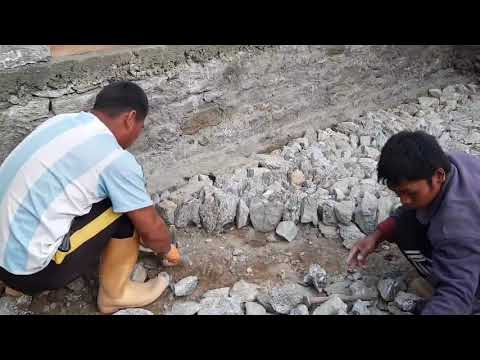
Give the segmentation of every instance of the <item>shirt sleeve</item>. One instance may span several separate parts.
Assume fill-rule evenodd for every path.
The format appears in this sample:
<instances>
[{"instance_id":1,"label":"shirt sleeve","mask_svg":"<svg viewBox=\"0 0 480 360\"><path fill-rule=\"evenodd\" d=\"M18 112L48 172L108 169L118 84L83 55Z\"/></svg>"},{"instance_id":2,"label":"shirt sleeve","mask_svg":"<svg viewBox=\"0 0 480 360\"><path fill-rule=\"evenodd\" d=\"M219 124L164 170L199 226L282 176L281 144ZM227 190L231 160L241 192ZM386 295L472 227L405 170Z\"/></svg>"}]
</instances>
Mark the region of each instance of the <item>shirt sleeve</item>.
<instances>
[{"instance_id":1,"label":"shirt sleeve","mask_svg":"<svg viewBox=\"0 0 480 360\"><path fill-rule=\"evenodd\" d=\"M111 199L113 211L119 213L123 213L133 211L154 205L146 189L143 171L133 155L126 151L104 170L100 176L99 192L102 195Z\"/></svg>"},{"instance_id":2,"label":"shirt sleeve","mask_svg":"<svg viewBox=\"0 0 480 360\"><path fill-rule=\"evenodd\" d=\"M377 225L377 229L382 233L382 238L389 241L394 241L392 240L396 225L396 222L395 217L390 217L385 220Z\"/></svg>"},{"instance_id":3,"label":"shirt sleeve","mask_svg":"<svg viewBox=\"0 0 480 360\"><path fill-rule=\"evenodd\" d=\"M391 216L379 224L377 226L377 230L379 230L382 234L383 239L384 239L390 242L394 242L393 236L396 228L398 219L407 211L405 207L401 206L400 205L391 215Z\"/></svg>"},{"instance_id":4,"label":"shirt sleeve","mask_svg":"<svg viewBox=\"0 0 480 360\"><path fill-rule=\"evenodd\" d=\"M433 275L438 281L433 297L426 304L421 313L423 315L450 315L471 314L479 281L480 265L480 254L478 250L465 241L457 241L445 239L439 247L433 249L432 258L432 269Z\"/></svg>"}]
</instances>

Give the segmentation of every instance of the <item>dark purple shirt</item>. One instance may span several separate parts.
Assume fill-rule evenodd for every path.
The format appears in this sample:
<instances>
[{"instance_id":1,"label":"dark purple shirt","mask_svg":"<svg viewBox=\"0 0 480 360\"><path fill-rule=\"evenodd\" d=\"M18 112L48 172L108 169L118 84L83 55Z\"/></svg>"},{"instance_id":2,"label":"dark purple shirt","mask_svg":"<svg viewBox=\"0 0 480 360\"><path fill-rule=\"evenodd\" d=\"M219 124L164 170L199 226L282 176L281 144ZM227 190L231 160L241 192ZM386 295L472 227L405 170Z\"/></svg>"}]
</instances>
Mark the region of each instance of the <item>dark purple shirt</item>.
<instances>
[{"instance_id":1,"label":"dark purple shirt","mask_svg":"<svg viewBox=\"0 0 480 360\"><path fill-rule=\"evenodd\" d=\"M417 211L417 218L421 223L429 224L427 235L432 247L431 270L431 281L435 288L434 296L427 303L421 313L426 315L441 314L470 314L479 310L478 304L480 273L480 157L462 153L454 153L449 155L452 166L447 181L439 195L427 211Z\"/></svg>"}]
</instances>

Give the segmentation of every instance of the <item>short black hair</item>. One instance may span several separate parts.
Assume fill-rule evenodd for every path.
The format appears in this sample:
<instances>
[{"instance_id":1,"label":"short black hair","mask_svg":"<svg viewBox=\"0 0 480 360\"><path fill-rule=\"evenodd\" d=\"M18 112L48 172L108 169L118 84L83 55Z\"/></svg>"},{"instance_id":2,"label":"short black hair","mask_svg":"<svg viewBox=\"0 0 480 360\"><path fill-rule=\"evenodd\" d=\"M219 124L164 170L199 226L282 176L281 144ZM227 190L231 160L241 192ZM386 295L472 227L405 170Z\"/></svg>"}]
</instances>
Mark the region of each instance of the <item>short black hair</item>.
<instances>
[{"instance_id":1,"label":"short black hair","mask_svg":"<svg viewBox=\"0 0 480 360\"><path fill-rule=\"evenodd\" d=\"M137 112L139 120L144 120L148 114L149 106L147 96L141 87L134 83L129 81L117 81L105 86L97 95L93 110L101 111L113 117L125 112L134 110Z\"/></svg>"},{"instance_id":2,"label":"short black hair","mask_svg":"<svg viewBox=\"0 0 480 360\"><path fill-rule=\"evenodd\" d=\"M450 160L437 141L434 136L428 134L422 131L402 131L392 136L387 142L382 149L377 168L378 180L390 188L398 186L403 181L427 180L431 184L432 177L437 169L442 168L447 174L450 170Z\"/></svg>"}]
</instances>

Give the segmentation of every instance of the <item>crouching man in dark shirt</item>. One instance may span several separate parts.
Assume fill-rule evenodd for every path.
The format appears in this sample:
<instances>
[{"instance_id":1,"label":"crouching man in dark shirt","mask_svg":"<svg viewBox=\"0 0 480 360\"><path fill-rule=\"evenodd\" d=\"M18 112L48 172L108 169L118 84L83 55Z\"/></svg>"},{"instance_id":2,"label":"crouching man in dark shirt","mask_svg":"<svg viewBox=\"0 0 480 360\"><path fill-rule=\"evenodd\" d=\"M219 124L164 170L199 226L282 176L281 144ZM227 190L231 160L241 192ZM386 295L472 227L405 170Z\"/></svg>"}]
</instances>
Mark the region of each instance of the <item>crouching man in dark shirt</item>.
<instances>
[{"instance_id":1,"label":"crouching man in dark shirt","mask_svg":"<svg viewBox=\"0 0 480 360\"><path fill-rule=\"evenodd\" d=\"M384 240L396 243L405 256L434 289L431 297L416 309L416 313L424 315L457 314L472 314L480 311L479 301L480 261L480 157L462 153L445 154L434 137L423 132L403 131L391 137L382 149L377 169L379 181L384 183L399 196L402 205L391 217L379 224L375 232L355 244L350 253L347 262L349 267L365 266L367 256Z\"/></svg>"}]
</instances>

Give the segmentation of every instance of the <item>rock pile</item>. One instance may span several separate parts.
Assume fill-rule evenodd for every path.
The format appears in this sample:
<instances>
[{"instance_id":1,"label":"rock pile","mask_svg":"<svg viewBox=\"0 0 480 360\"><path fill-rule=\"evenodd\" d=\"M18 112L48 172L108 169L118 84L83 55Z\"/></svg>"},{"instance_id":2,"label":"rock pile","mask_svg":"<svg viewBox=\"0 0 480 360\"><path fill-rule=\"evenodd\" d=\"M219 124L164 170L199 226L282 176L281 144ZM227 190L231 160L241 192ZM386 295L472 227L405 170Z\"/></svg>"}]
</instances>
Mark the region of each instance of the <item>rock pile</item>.
<instances>
[{"instance_id":1,"label":"rock pile","mask_svg":"<svg viewBox=\"0 0 480 360\"><path fill-rule=\"evenodd\" d=\"M239 228L251 224L258 232L275 232L287 241L294 241L297 232L296 223L313 224L326 238L341 238L345 247L350 248L354 242L375 229L376 225L387 217L400 204L393 193L376 181L376 166L381 148L392 134L405 129L422 129L436 136L445 150L460 150L476 153L480 150L480 138L477 119L480 108L480 97L474 84L459 84L440 89L430 89L427 96L421 96L416 101L402 104L394 108L367 113L355 119L339 123L331 128L306 132L304 137L292 140L289 144L269 154L257 154L258 167L239 168L232 173L215 176L198 175L190 179L189 184L173 192L166 191L158 196L157 207L168 222L179 227L195 225L210 233L220 232L228 225L235 224Z\"/></svg>"},{"instance_id":2,"label":"rock pile","mask_svg":"<svg viewBox=\"0 0 480 360\"><path fill-rule=\"evenodd\" d=\"M308 272L305 276L303 285L295 283L286 283L269 289L241 280L237 282L230 288L222 288L210 290L203 294L200 302L188 301L176 302L166 314L171 315L275 315L390 315L410 315L415 308L416 304L424 299L415 294L406 292L407 288L401 274L395 273L386 274L385 278L381 278L363 275L357 272L353 274L336 276L328 276L327 272L318 264L311 264ZM322 298L320 302L314 300Z\"/></svg>"}]
</instances>

